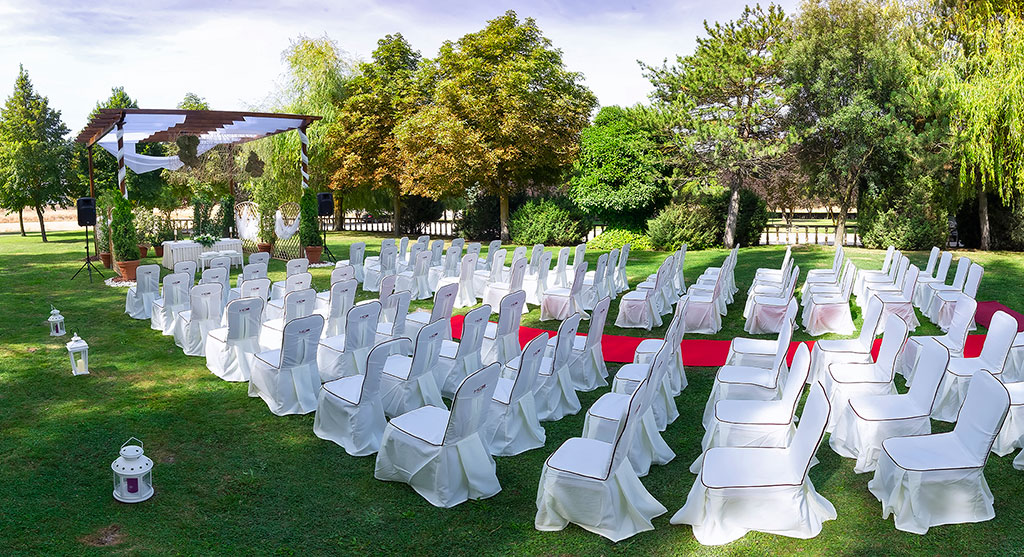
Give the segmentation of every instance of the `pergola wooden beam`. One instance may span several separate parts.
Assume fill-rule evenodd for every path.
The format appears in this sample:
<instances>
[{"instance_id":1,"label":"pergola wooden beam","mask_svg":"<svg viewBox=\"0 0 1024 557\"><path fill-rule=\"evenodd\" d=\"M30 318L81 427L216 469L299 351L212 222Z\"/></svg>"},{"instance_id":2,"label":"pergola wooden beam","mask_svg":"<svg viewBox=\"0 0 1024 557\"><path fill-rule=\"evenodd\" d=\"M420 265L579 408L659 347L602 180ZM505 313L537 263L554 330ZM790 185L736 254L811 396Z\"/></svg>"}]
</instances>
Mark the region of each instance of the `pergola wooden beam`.
<instances>
[{"instance_id":1,"label":"pergola wooden beam","mask_svg":"<svg viewBox=\"0 0 1024 557\"><path fill-rule=\"evenodd\" d=\"M170 142L182 135L202 135L235 122L254 117L301 120L304 127L321 118L318 116L259 112L165 109L100 109L99 113L95 116L76 138L77 142L92 146L113 130L118 121L131 114L167 115L185 115L185 121L169 129L155 133L145 139L145 142ZM256 138L239 138L238 143L249 141ZM272 134L268 133L260 137L265 137Z\"/></svg>"}]
</instances>

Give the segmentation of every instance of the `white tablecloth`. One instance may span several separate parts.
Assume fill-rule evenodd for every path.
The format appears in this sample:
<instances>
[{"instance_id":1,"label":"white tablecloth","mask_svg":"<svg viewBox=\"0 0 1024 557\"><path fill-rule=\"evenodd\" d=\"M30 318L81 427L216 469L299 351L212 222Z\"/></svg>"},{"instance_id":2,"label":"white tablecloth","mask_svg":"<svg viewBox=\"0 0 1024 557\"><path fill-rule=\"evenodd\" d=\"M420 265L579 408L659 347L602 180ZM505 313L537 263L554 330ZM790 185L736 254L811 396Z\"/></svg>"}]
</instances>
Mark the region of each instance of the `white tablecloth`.
<instances>
[{"instance_id":1,"label":"white tablecloth","mask_svg":"<svg viewBox=\"0 0 1024 557\"><path fill-rule=\"evenodd\" d=\"M242 252L242 243L240 239L223 238L209 248L205 248L198 243L190 240L168 241L163 242L164 251L162 264L165 268L172 269L177 262L189 260L199 262L201 253L209 251L233 251Z\"/></svg>"}]
</instances>

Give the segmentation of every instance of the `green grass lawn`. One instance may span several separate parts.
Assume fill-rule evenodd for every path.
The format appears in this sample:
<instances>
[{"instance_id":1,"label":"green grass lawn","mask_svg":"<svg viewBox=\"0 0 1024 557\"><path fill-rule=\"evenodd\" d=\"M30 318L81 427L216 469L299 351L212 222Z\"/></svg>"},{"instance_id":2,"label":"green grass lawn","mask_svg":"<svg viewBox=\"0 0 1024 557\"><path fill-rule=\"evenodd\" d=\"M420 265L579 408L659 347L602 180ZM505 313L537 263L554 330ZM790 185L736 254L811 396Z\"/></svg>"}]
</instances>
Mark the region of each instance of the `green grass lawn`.
<instances>
[{"instance_id":1,"label":"green grass lawn","mask_svg":"<svg viewBox=\"0 0 1024 557\"><path fill-rule=\"evenodd\" d=\"M467 502L453 509L435 509L407 486L373 479L374 457L355 458L312 433L313 416L275 417L260 399L246 397L246 385L223 382L207 371L202 358L187 357L167 338L123 313L125 291L81 278L69 281L84 255L81 232L56 233L47 245L35 237L0 235L0 549L2 555L215 554L524 554L788 554L792 553L899 554L1017 553L1024 533L1024 482L1007 457L990 459L985 473L996 499L996 519L985 523L935 527L925 537L896 531L866 487L871 475L853 474L853 464L823 444L810 476L819 492L834 504L839 515L812 541L755 533L721 548L704 548L694 540L690 527L669 525L669 516L681 507L695 477L687 468L700 451L700 418L715 369L687 368L689 387L676 399L681 415L663 435L678 457L667 466L655 466L642 482L670 511L655 521L656 529L616 544L571 525L560 533L537 532L533 527L537 484L543 461L564 440L581 432L584 413L547 424L547 446L518 456L497 459L497 474L504 490L492 499ZM130 506L113 501L110 465L121 443L133 435L141 438L154 462L156 495L148 502ZM987 269L978 297L1024 310L1024 260L1016 253L970 253ZM716 339L742 335L741 308L754 268L780 265L783 247L742 249L736 270L740 291ZM90 344L91 375L72 378L64 344L75 330ZM628 272L631 285L655 270L666 253L632 252ZM802 270L831 264L832 249L800 245L793 253ZM691 283L706 266L721 263L725 250L688 253L686 275ZM332 233L330 248L343 258L351 241L366 239L370 255L379 251L376 236ZM52 339L45 324L51 303L65 314L69 337ZM857 264L878 268L882 252L847 249ZM620 330L611 325L618 308L613 302L607 333L662 337L665 331ZM313 269L314 283L319 291L328 288L330 269ZM539 323L536 309L524 317L524 325L555 329L557 322ZM284 278L283 261L270 264L272 279ZM585 409L607 390L580 395ZM925 320L916 334L934 334L937 329ZM910 258L923 267L927 254L913 253ZM588 253L587 260L594 264L599 253Z\"/></svg>"}]
</instances>

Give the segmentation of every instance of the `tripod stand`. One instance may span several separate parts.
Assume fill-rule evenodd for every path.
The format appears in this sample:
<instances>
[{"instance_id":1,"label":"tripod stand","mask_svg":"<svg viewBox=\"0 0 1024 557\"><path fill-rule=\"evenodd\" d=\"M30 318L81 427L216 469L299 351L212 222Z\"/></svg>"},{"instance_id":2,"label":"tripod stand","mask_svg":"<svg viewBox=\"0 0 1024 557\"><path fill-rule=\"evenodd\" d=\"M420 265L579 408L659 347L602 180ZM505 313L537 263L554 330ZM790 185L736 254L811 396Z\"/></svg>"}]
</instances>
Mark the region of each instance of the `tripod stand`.
<instances>
[{"instance_id":1,"label":"tripod stand","mask_svg":"<svg viewBox=\"0 0 1024 557\"><path fill-rule=\"evenodd\" d=\"M98 275L103 279L103 276L99 269L92 263L89 248L89 238L90 236L87 225L85 228L86 248L86 257L85 262L71 278L70 280L74 280L82 270L88 269L90 284L92 281L92 272L95 270Z\"/></svg>"},{"instance_id":2,"label":"tripod stand","mask_svg":"<svg viewBox=\"0 0 1024 557\"><path fill-rule=\"evenodd\" d=\"M323 241L323 249L322 259L325 260L329 259L332 262L336 263L337 261L335 257L329 248L327 242L327 231L325 223L322 219L317 219L320 220L320 223Z\"/></svg>"}]
</instances>

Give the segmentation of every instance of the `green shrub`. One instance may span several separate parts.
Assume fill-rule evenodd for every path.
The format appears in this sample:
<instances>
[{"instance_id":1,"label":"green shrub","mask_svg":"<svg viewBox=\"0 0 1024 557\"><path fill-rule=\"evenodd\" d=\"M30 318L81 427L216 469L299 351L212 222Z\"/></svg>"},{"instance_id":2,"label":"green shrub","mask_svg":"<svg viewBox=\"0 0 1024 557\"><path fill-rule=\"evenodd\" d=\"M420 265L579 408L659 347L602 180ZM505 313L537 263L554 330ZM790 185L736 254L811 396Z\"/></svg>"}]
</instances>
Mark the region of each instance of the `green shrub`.
<instances>
[{"instance_id":1,"label":"green shrub","mask_svg":"<svg viewBox=\"0 0 1024 557\"><path fill-rule=\"evenodd\" d=\"M489 241L500 237L500 204L498 196L485 195L479 192L471 192L467 197L465 205L455 218L455 234L470 240L478 240ZM523 202L523 197L518 195L510 198L509 203L510 216Z\"/></svg>"},{"instance_id":2,"label":"green shrub","mask_svg":"<svg viewBox=\"0 0 1024 557\"><path fill-rule=\"evenodd\" d=\"M723 246L729 199L729 191L706 193L692 194L668 206L654 218L648 221L648 231L653 247L662 250L675 250L686 242L688 249L697 250ZM736 242L742 245L756 245L767 224L768 217L766 204L753 192L743 189L740 193L740 204L736 232Z\"/></svg>"},{"instance_id":3,"label":"green shrub","mask_svg":"<svg viewBox=\"0 0 1024 557\"><path fill-rule=\"evenodd\" d=\"M299 240L301 244L305 246L318 246L322 245L322 241L319 230L319 223L316 196L316 193L308 187L303 193L299 203L300 207Z\"/></svg>"},{"instance_id":4,"label":"green shrub","mask_svg":"<svg viewBox=\"0 0 1024 557\"><path fill-rule=\"evenodd\" d=\"M572 245L580 242L590 230L591 222L565 199L534 199L527 202L511 214L509 223L512 241L517 244L528 245L539 243L547 245Z\"/></svg>"},{"instance_id":5,"label":"green shrub","mask_svg":"<svg viewBox=\"0 0 1024 557\"><path fill-rule=\"evenodd\" d=\"M220 199L217 217L217 221L220 232L220 237L231 237L231 232L235 225L235 198L231 195L227 195Z\"/></svg>"},{"instance_id":6,"label":"green shrub","mask_svg":"<svg viewBox=\"0 0 1024 557\"><path fill-rule=\"evenodd\" d=\"M152 209L140 206L135 208L134 212L134 217L136 233L140 243L149 243L153 245L157 244L156 235L158 224L158 220Z\"/></svg>"},{"instance_id":7,"label":"green shrub","mask_svg":"<svg viewBox=\"0 0 1024 557\"><path fill-rule=\"evenodd\" d=\"M401 234L421 234L425 224L436 221L443 215L444 207L441 202L427 197L411 195L402 197L402 209L399 215L399 226Z\"/></svg>"},{"instance_id":8,"label":"green shrub","mask_svg":"<svg viewBox=\"0 0 1024 557\"><path fill-rule=\"evenodd\" d=\"M112 212L111 231L111 237L113 241L114 256L117 261L135 261L140 259L140 253L138 247L138 239L133 216L131 204L127 199L119 196Z\"/></svg>"},{"instance_id":9,"label":"green shrub","mask_svg":"<svg viewBox=\"0 0 1024 557\"><path fill-rule=\"evenodd\" d=\"M608 228L587 243L588 249L601 250L610 250L620 248L627 243L631 243L631 251L648 251L654 249L650 238L645 234L639 231L622 228Z\"/></svg>"},{"instance_id":10,"label":"green shrub","mask_svg":"<svg viewBox=\"0 0 1024 557\"><path fill-rule=\"evenodd\" d=\"M760 196L749 190L740 190L740 203L736 233L736 241L743 246L759 245L761 236L767 226L769 218L767 204Z\"/></svg>"},{"instance_id":11,"label":"green shrub","mask_svg":"<svg viewBox=\"0 0 1024 557\"><path fill-rule=\"evenodd\" d=\"M883 212L875 214L870 222L861 233L861 240L865 247L879 249L892 245L901 250L922 250L929 249L933 246L945 246L948 236L948 224L945 218L937 219L923 211L910 211L905 215L895 209L890 209Z\"/></svg>"},{"instance_id":12,"label":"green shrub","mask_svg":"<svg viewBox=\"0 0 1024 557\"><path fill-rule=\"evenodd\" d=\"M193 197L193 225L192 234L197 235L202 234L219 235L219 224L211 217L215 203L207 194L199 194Z\"/></svg>"}]
</instances>

